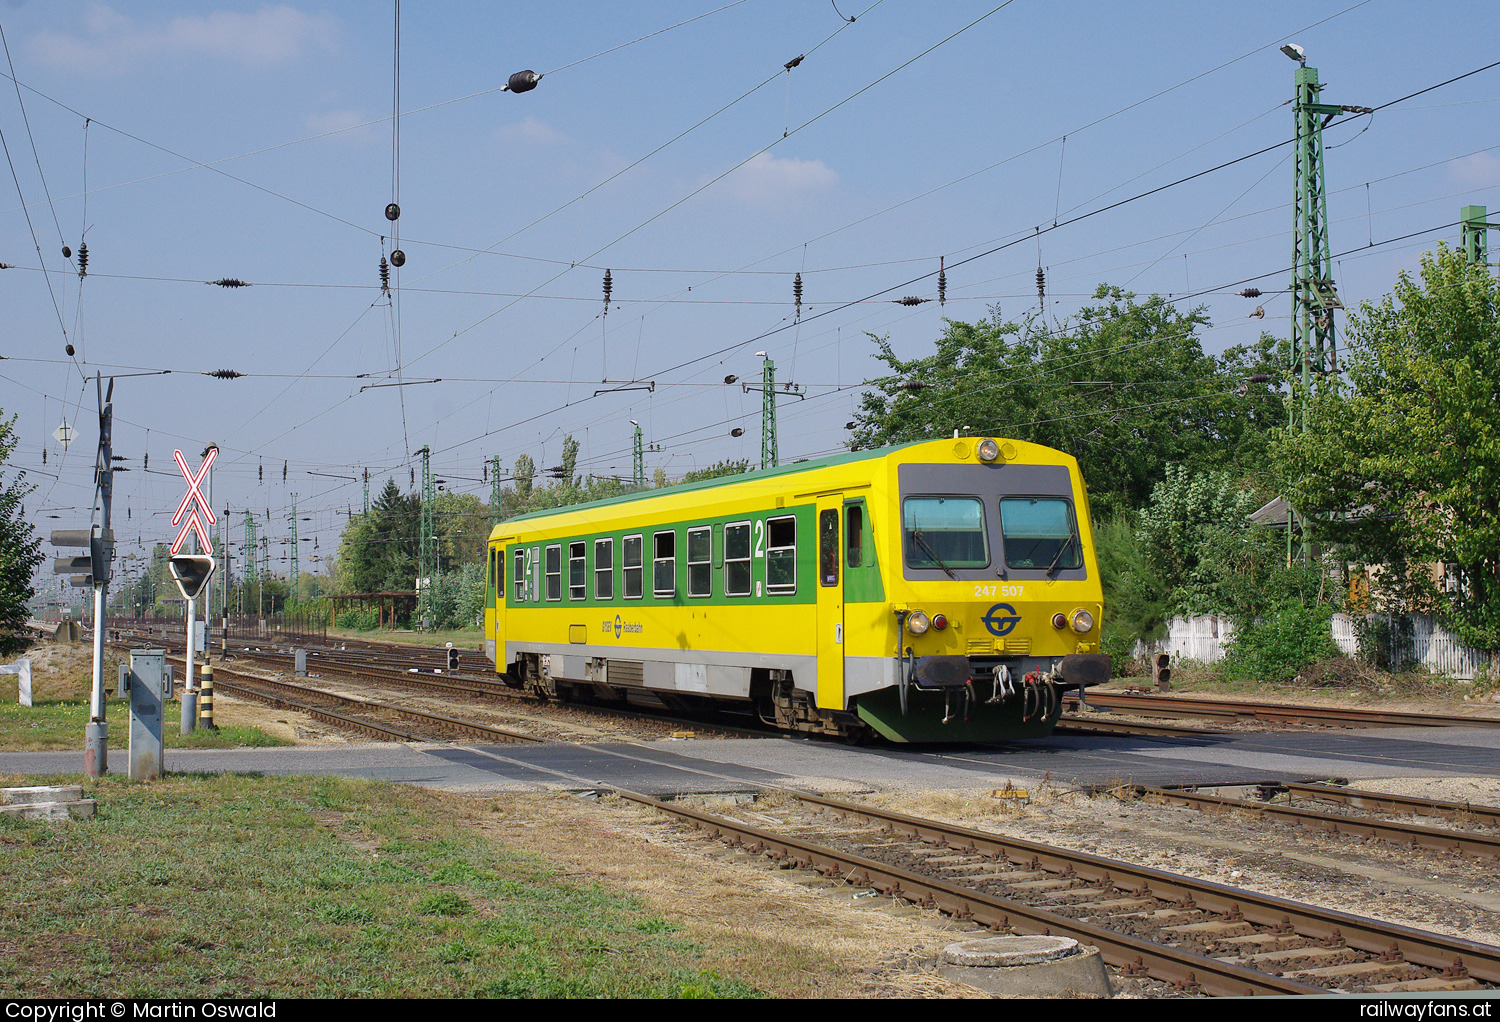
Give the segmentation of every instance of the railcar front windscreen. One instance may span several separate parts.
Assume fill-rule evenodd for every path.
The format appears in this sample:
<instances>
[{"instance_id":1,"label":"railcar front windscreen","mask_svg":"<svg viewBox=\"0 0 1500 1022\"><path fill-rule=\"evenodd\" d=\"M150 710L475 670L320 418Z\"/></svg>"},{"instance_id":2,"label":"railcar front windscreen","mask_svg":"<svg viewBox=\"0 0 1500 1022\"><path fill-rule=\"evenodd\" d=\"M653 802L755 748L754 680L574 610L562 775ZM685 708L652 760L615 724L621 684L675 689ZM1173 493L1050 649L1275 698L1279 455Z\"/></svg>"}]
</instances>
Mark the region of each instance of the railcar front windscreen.
<instances>
[{"instance_id":1,"label":"railcar front windscreen","mask_svg":"<svg viewBox=\"0 0 1500 1022\"><path fill-rule=\"evenodd\" d=\"M999 502L1006 562L1012 568L1052 567L1073 569L1082 566L1082 552L1068 501L1052 498L1031 497L1027 498L1004 498Z\"/></svg>"},{"instance_id":2,"label":"railcar front windscreen","mask_svg":"<svg viewBox=\"0 0 1500 1022\"><path fill-rule=\"evenodd\" d=\"M977 497L945 496L912 496L903 501L903 516L907 565L916 568L984 567L990 562L983 504Z\"/></svg>"}]
</instances>

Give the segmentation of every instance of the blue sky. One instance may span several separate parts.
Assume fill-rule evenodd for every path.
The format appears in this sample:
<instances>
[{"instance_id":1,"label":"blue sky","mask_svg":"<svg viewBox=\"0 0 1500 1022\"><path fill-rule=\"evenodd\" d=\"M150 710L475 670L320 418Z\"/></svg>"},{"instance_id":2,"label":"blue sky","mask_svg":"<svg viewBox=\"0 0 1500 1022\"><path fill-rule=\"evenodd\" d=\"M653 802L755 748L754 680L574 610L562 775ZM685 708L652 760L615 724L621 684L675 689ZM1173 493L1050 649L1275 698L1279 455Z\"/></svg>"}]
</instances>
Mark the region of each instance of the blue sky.
<instances>
[{"instance_id":1,"label":"blue sky","mask_svg":"<svg viewBox=\"0 0 1500 1022\"><path fill-rule=\"evenodd\" d=\"M1332 102L1377 107L1493 62L1500 15L1492 2L1413 5L1392 0L1239 3L919 2L903 0L401 5L398 133L393 4L0 1L8 61L0 67L0 126L8 156L0 190L0 404L21 439L12 463L40 485L27 504L42 533L88 520L95 431L93 373L117 374L115 447L131 471L118 477L114 519L125 553L173 538L169 520L184 489L170 455L218 442L214 505L235 510L234 543L247 507L280 542L297 492L302 558L335 552L345 509L362 504L360 472L408 486L416 448L431 446L437 476L487 499L480 466L492 456L556 465L565 434L580 440L582 472L629 475L633 418L669 476L731 458L758 460L760 397L721 380L759 375L761 350L808 395L780 406L782 461L839 450L863 380L880 373L867 332L887 336L904 357L927 353L945 320L1036 313L1036 265L1047 267L1047 319L1067 319L1104 283L1207 306L1209 351L1287 330L1288 298L1268 296L1264 321L1233 290L1286 288L1293 173L1287 146L1074 223L1069 220L1290 139L1294 65L1277 48L1300 43ZM1336 278L1346 304L1378 298L1440 238L1454 244L1461 205L1500 207L1500 67L1327 130L1328 191ZM939 257L948 264L947 304L896 305L905 294L935 298ZM382 294L377 264L398 245L408 259ZM544 74L528 93L498 91L523 68ZM67 453L51 437L64 418L80 431ZM88 242L88 276L60 253ZM800 271L805 290L798 322L791 280ZM605 314L601 279L610 269L614 299ZM624 380L655 385L595 397ZM228 277L253 285L231 290L203 283Z\"/></svg>"}]
</instances>

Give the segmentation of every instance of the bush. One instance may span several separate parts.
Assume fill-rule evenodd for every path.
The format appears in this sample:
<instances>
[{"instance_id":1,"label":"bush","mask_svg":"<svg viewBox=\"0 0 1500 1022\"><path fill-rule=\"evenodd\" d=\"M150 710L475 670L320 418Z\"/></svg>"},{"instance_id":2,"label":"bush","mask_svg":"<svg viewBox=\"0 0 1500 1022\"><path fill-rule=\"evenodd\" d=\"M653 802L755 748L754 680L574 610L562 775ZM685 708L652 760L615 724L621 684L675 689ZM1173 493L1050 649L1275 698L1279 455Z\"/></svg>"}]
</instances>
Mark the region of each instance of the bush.
<instances>
[{"instance_id":1,"label":"bush","mask_svg":"<svg viewBox=\"0 0 1500 1022\"><path fill-rule=\"evenodd\" d=\"M1310 606L1300 602L1288 601L1269 614L1240 626L1228 643L1222 669L1231 677L1272 682L1285 682L1296 678L1310 663L1341 655L1331 636L1332 607Z\"/></svg>"}]
</instances>

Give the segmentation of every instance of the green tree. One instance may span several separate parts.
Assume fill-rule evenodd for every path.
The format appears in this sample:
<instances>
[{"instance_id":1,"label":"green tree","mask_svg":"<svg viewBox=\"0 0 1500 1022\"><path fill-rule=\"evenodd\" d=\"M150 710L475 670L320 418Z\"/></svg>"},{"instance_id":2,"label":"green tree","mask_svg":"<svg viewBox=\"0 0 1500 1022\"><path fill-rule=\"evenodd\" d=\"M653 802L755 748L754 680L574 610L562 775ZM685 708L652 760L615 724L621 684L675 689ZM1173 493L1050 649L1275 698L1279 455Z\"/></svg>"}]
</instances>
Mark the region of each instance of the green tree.
<instances>
[{"instance_id":1,"label":"green tree","mask_svg":"<svg viewBox=\"0 0 1500 1022\"><path fill-rule=\"evenodd\" d=\"M28 614L27 604L37 594L32 582L34 572L43 560L41 541L26 518L23 500L35 487L25 482L25 471L17 472L13 479L7 480L3 468L19 443L14 431L15 415L7 420L0 420L0 656L8 656L25 647L25 624Z\"/></svg>"},{"instance_id":2,"label":"green tree","mask_svg":"<svg viewBox=\"0 0 1500 1022\"><path fill-rule=\"evenodd\" d=\"M974 325L950 320L932 355L910 360L898 358L887 338L872 338L891 373L863 393L852 446L860 449L941 437L955 430L1006 436L1061 449L1078 459L1099 519L1142 506L1171 463L1211 469L1258 465L1271 433L1286 423L1280 396L1261 383L1246 385L1247 376L1279 376L1276 340L1266 336L1252 346L1233 348L1217 357L1204 354L1196 333L1209 322L1201 309L1183 312L1156 295L1142 302L1118 288L1100 287L1092 304L1073 320L1048 327L1041 320L1005 321L998 310Z\"/></svg>"},{"instance_id":3,"label":"green tree","mask_svg":"<svg viewBox=\"0 0 1500 1022\"><path fill-rule=\"evenodd\" d=\"M750 462L746 460L723 460L703 469L695 469L684 474L681 482L686 483L743 474L750 470Z\"/></svg>"},{"instance_id":4,"label":"green tree","mask_svg":"<svg viewBox=\"0 0 1500 1022\"><path fill-rule=\"evenodd\" d=\"M1349 321L1344 384L1327 386L1310 398L1305 430L1286 434L1273 450L1274 463L1291 504L1310 519L1315 539L1341 545L1348 558L1383 566L1376 579L1400 579L1419 590L1394 594L1408 605L1427 599L1464 641L1490 651L1500 650L1500 283L1482 267L1467 265L1461 254L1442 246L1421 259L1420 281L1403 272L1392 292L1378 303L1365 302ZM1413 569L1424 561L1454 565L1455 584L1435 592L1428 572Z\"/></svg>"}]
</instances>

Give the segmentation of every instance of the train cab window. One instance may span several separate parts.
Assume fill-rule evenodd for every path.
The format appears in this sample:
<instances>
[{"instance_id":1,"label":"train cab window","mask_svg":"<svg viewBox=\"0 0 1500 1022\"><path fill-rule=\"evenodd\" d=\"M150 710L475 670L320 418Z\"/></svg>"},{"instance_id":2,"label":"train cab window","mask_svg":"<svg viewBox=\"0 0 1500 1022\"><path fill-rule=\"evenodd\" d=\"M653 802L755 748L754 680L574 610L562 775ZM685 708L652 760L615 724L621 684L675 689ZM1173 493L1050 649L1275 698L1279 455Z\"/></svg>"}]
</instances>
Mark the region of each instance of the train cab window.
<instances>
[{"instance_id":1,"label":"train cab window","mask_svg":"<svg viewBox=\"0 0 1500 1022\"><path fill-rule=\"evenodd\" d=\"M724 529L724 588L726 596L750 596L752 589L751 544L751 525L748 521L726 525Z\"/></svg>"},{"instance_id":2,"label":"train cab window","mask_svg":"<svg viewBox=\"0 0 1500 1022\"><path fill-rule=\"evenodd\" d=\"M676 595L676 533L671 531L654 533L653 556L653 594L660 598L670 598Z\"/></svg>"},{"instance_id":3,"label":"train cab window","mask_svg":"<svg viewBox=\"0 0 1500 1022\"><path fill-rule=\"evenodd\" d=\"M851 568L863 567L864 507L854 503L845 508L846 525L845 529L846 567Z\"/></svg>"},{"instance_id":4,"label":"train cab window","mask_svg":"<svg viewBox=\"0 0 1500 1022\"><path fill-rule=\"evenodd\" d=\"M599 539L594 542L594 596L596 600L604 601L613 600L613 539Z\"/></svg>"},{"instance_id":5,"label":"train cab window","mask_svg":"<svg viewBox=\"0 0 1500 1022\"><path fill-rule=\"evenodd\" d=\"M557 601L561 599L562 577L561 561L562 561L561 545L550 545L545 548L545 597L547 601Z\"/></svg>"},{"instance_id":6,"label":"train cab window","mask_svg":"<svg viewBox=\"0 0 1500 1022\"><path fill-rule=\"evenodd\" d=\"M839 540L839 513L837 509L825 509L819 513L819 577L820 585L827 587L837 586L839 578L840 545Z\"/></svg>"},{"instance_id":7,"label":"train cab window","mask_svg":"<svg viewBox=\"0 0 1500 1022\"><path fill-rule=\"evenodd\" d=\"M1001 525L1007 566L1013 568L1076 569L1082 567L1082 552L1069 502L1062 498L1024 497L1000 499Z\"/></svg>"},{"instance_id":8,"label":"train cab window","mask_svg":"<svg viewBox=\"0 0 1500 1022\"><path fill-rule=\"evenodd\" d=\"M638 535L624 537L622 544L623 594L626 599L641 599L643 594L643 537Z\"/></svg>"},{"instance_id":9,"label":"train cab window","mask_svg":"<svg viewBox=\"0 0 1500 1022\"><path fill-rule=\"evenodd\" d=\"M497 601L503 601L505 581L504 576L504 563L503 550L499 548L492 548L490 552L489 575L488 586Z\"/></svg>"},{"instance_id":10,"label":"train cab window","mask_svg":"<svg viewBox=\"0 0 1500 1022\"><path fill-rule=\"evenodd\" d=\"M771 593L790 593L796 590L796 517L788 516L767 520L766 573L767 591Z\"/></svg>"},{"instance_id":11,"label":"train cab window","mask_svg":"<svg viewBox=\"0 0 1500 1022\"><path fill-rule=\"evenodd\" d=\"M526 598L526 558L524 549L518 547L514 552L513 578L514 588L514 601L518 603L525 602Z\"/></svg>"},{"instance_id":12,"label":"train cab window","mask_svg":"<svg viewBox=\"0 0 1500 1022\"><path fill-rule=\"evenodd\" d=\"M586 544L582 541L569 543L569 596L571 600L582 600L586 598Z\"/></svg>"},{"instance_id":13,"label":"train cab window","mask_svg":"<svg viewBox=\"0 0 1500 1022\"><path fill-rule=\"evenodd\" d=\"M687 589L689 597L708 597L712 595L711 528L705 527L688 530L687 536Z\"/></svg>"},{"instance_id":14,"label":"train cab window","mask_svg":"<svg viewBox=\"0 0 1500 1022\"><path fill-rule=\"evenodd\" d=\"M922 569L942 569L984 567L990 564L983 503L977 498L949 496L907 497L903 503L903 524L906 565Z\"/></svg>"}]
</instances>

